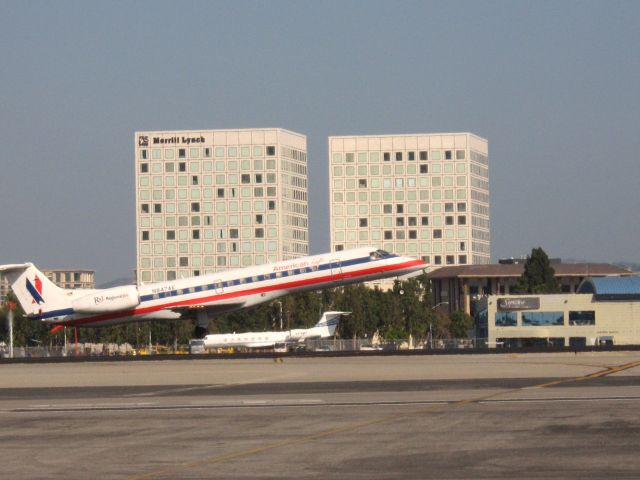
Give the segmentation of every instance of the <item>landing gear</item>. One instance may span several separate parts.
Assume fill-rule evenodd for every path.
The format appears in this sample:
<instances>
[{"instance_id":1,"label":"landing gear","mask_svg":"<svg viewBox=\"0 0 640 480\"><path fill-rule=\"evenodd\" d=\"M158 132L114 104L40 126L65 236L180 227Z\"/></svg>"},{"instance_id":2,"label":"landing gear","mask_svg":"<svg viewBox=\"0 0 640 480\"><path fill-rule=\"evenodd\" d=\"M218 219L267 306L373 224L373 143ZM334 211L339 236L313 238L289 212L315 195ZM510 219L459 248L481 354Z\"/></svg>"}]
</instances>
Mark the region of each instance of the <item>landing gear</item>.
<instances>
[{"instance_id":1,"label":"landing gear","mask_svg":"<svg viewBox=\"0 0 640 480\"><path fill-rule=\"evenodd\" d=\"M201 339L208 334L208 329L209 319L205 311L199 310L196 318L197 322L196 326L194 330L194 338Z\"/></svg>"},{"instance_id":2,"label":"landing gear","mask_svg":"<svg viewBox=\"0 0 640 480\"><path fill-rule=\"evenodd\" d=\"M201 339L205 337L208 333L208 328L202 327L198 325L197 325L194 330L193 337L195 339Z\"/></svg>"}]
</instances>

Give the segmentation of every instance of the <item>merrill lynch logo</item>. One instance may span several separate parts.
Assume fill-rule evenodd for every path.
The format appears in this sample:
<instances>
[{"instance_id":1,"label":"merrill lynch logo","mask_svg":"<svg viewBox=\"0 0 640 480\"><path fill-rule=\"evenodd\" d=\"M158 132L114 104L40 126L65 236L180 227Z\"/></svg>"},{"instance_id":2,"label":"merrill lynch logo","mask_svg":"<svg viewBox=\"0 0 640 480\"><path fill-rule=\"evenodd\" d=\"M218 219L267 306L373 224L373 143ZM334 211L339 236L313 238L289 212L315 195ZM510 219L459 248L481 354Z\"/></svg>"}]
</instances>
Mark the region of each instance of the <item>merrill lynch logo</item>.
<instances>
[{"instance_id":1,"label":"merrill lynch logo","mask_svg":"<svg viewBox=\"0 0 640 480\"><path fill-rule=\"evenodd\" d=\"M204 143L206 139L202 136L197 137L177 136L166 138L157 137L153 137L153 144L185 144L190 145L188 144Z\"/></svg>"},{"instance_id":2,"label":"merrill lynch logo","mask_svg":"<svg viewBox=\"0 0 640 480\"><path fill-rule=\"evenodd\" d=\"M532 310L539 309L540 302L539 298L535 297L536 298L499 298L497 304L499 310Z\"/></svg>"},{"instance_id":3,"label":"merrill lynch logo","mask_svg":"<svg viewBox=\"0 0 640 480\"><path fill-rule=\"evenodd\" d=\"M206 139L202 136L197 137L179 136L168 137L170 138L153 137L153 144L184 144L189 145L191 144L204 143ZM145 135L140 135L138 138L138 147L148 147L150 142L149 141L149 136Z\"/></svg>"}]
</instances>

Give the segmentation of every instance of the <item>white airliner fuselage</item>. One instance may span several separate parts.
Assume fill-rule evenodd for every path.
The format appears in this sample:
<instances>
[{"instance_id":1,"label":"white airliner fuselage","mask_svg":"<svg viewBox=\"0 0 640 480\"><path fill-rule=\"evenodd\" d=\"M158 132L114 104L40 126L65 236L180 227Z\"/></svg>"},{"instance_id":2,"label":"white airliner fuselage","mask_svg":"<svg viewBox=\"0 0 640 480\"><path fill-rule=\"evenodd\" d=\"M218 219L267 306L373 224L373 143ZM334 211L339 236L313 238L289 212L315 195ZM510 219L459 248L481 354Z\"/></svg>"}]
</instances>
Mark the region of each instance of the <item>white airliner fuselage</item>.
<instances>
[{"instance_id":1,"label":"white airliner fuselage","mask_svg":"<svg viewBox=\"0 0 640 480\"><path fill-rule=\"evenodd\" d=\"M55 330L67 326L100 326L155 319L203 318L264 303L290 293L308 290L315 290L391 277L403 276L423 270L428 266L425 262L413 258L394 255L372 247L363 247L350 250L328 253L269 264L156 283L124 286L98 290L76 289L60 289L30 263L0 266L0 272L8 277L11 287L28 317L53 324Z\"/></svg>"}]
</instances>

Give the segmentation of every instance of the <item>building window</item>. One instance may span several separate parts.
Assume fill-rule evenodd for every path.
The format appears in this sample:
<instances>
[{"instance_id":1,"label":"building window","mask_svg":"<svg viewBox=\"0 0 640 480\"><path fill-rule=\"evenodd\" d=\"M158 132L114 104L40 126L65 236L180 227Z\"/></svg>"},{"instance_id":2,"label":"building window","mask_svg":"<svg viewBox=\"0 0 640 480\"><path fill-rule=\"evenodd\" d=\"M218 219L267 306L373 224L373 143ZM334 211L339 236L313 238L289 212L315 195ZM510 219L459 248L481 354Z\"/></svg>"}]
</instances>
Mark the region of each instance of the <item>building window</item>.
<instances>
[{"instance_id":1,"label":"building window","mask_svg":"<svg viewBox=\"0 0 640 480\"><path fill-rule=\"evenodd\" d=\"M455 256L453 255L447 255L446 258L446 263L447 265L451 265L455 264Z\"/></svg>"},{"instance_id":2,"label":"building window","mask_svg":"<svg viewBox=\"0 0 640 480\"><path fill-rule=\"evenodd\" d=\"M402 161L402 152L397 152L396 151L395 156L396 161Z\"/></svg>"},{"instance_id":3,"label":"building window","mask_svg":"<svg viewBox=\"0 0 640 480\"><path fill-rule=\"evenodd\" d=\"M465 202L461 202L457 204L457 208L458 212L466 212L466 204Z\"/></svg>"},{"instance_id":4,"label":"building window","mask_svg":"<svg viewBox=\"0 0 640 480\"><path fill-rule=\"evenodd\" d=\"M366 188L367 186L367 180L365 179L359 179L359 188Z\"/></svg>"},{"instance_id":5,"label":"building window","mask_svg":"<svg viewBox=\"0 0 640 480\"><path fill-rule=\"evenodd\" d=\"M396 213L404 213L404 205L402 204L396 204Z\"/></svg>"},{"instance_id":6,"label":"building window","mask_svg":"<svg viewBox=\"0 0 640 480\"><path fill-rule=\"evenodd\" d=\"M149 204L141 204L141 213L150 213Z\"/></svg>"},{"instance_id":7,"label":"building window","mask_svg":"<svg viewBox=\"0 0 640 480\"><path fill-rule=\"evenodd\" d=\"M241 177L241 183L245 184L249 184L251 182L251 178L250 174L242 174Z\"/></svg>"},{"instance_id":8,"label":"building window","mask_svg":"<svg viewBox=\"0 0 640 480\"><path fill-rule=\"evenodd\" d=\"M236 239L239 238L239 230L237 229L230 229L230 235L229 233L230 238Z\"/></svg>"},{"instance_id":9,"label":"building window","mask_svg":"<svg viewBox=\"0 0 640 480\"><path fill-rule=\"evenodd\" d=\"M386 161L390 161L390 152L384 152L383 155L383 160Z\"/></svg>"},{"instance_id":10,"label":"building window","mask_svg":"<svg viewBox=\"0 0 640 480\"><path fill-rule=\"evenodd\" d=\"M220 198L224 198L225 194L224 193L224 188L218 188L217 191L217 197Z\"/></svg>"},{"instance_id":11,"label":"building window","mask_svg":"<svg viewBox=\"0 0 640 480\"><path fill-rule=\"evenodd\" d=\"M423 216L422 218L421 216L421 225L424 226L428 226L429 224L429 218L427 216Z\"/></svg>"},{"instance_id":12,"label":"building window","mask_svg":"<svg viewBox=\"0 0 640 480\"><path fill-rule=\"evenodd\" d=\"M263 182L263 178L262 174L255 174L255 183L261 183Z\"/></svg>"},{"instance_id":13,"label":"building window","mask_svg":"<svg viewBox=\"0 0 640 480\"><path fill-rule=\"evenodd\" d=\"M559 326L564 325L564 312L522 312L522 326Z\"/></svg>"},{"instance_id":14,"label":"building window","mask_svg":"<svg viewBox=\"0 0 640 480\"><path fill-rule=\"evenodd\" d=\"M268 201L268 210L275 210L276 208L276 202L274 201Z\"/></svg>"},{"instance_id":15,"label":"building window","mask_svg":"<svg viewBox=\"0 0 640 480\"><path fill-rule=\"evenodd\" d=\"M189 262L188 261L188 257L180 257L179 260L179 266L182 267L188 267Z\"/></svg>"},{"instance_id":16,"label":"building window","mask_svg":"<svg viewBox=\"0 0 640 480\"><path fill-rule=\"evenodd\" d=\"M468 264L467 263L467 256L465 255L459 255L459 259L458 263L462 265Z\"/></svg>"},{"instance_id":17,"label":"building window","mask_svg":"<svg viewBox=\"0 0 640 480\"><path fill-rule=\"evenodd\" d=\"M458 216L458 224L461 225L466 225L466 216L462 215L460 216Z\"/></svg>"},{"instance_id":18,"label":"building window","mask_svg":"<svg viewBox=\"0 0 640 480\"><path fill-rule=\"evenodd\" d=\"M408 235L409 235L409 239L417 239L417 230L409 230Z\"/></svg>"},{"instance_id":19,"label":"building window","mask_svg":"<svg viewBox=\"0 0 640 480\"><path fill-rule=\"evenodd\" d=\"M266 148L266 152L267 156L275 156L275 146L267 146Z\"/></svg>"},{"instance_id":20,"label":"building window","mask_svg":"<svg viewBox=\"0 0 640 480\"><path fill-rule=\"evenodd\" d=\"M169 240L175 240L175 230L168 230L166 233L166 239Z\"/></svg>"},{"instance_id":21,"label":"building window","mask_svg":"<svg viewBox=\"0 0 640 480\"><path fill-rule=\"evenodd\" d=\"M404 217L397 217L396 220L396 226L399 227L403 227L404 225Z\"/></svg>"},{"instance_id":22,"label":"building window","mask_svg":"<svg viewBox=\"0 0 640 480\"><path fill-rule=\"evenodd\" d=\"M383 207L383 213L388 214L389 214L393 213L392 206L391 204L384 204Z\"/></svg>"},{"instance_id":23,"label":"building window","mask_svg":"<svg viewBox=\"0 0 640 480\"><path fill-rule=\"evenodd\" d=\"M344 245L340 244L336 244L338 245L335 245L335 249L336 251L340 251L344 250Z\"/></svg>"},{"instance_id":24,"label":"building window","mask_svg":"<svg viewBox=\"0 0 640 480\"><path fill-rule=\"evenodd\" d=\"M452 203L445 203L445 212L453 212L454 210L454 204Z\"/></svg>"},{"instance_id":25,"label":"building window","mask_svg":"<svg viewBox=\"0 0 640 480\"><path fill-rule=\"evenodd\" d=\"M452 158L452 151L450 150L446 150L445 153L445 160L451 160Z\"/></svg>"},{"instance_id":26,"label":"building window","mask_svg":"<svg viewBox=\"0 0 640 480\"><path fill-rule=\"evenodd\" d=\"M459 248L461 251L465 251L466 249L466 243L463 241L459 243Z\"/></svg>"},{"instance_id":27,"label":"building window","mask_svg":"<svg viewBox=\"0 0 640 480\"><path fill-rule=\"evenodd\" d=\"M197 202L192 202L191 205L191 212L200 212L200 204Z\"/></svg>"},{"instance_id":28,"label":"building window","mask_svg":"<svg viewBox=\"0 0 640 480\"><path fill-rule=\"evenodd\" d=\"M465 151L463 150L456 150L456 159L459 160L464 160L465 158Z\"/></svg>"},{"instance_id":29,"label":"building window","mask_svg":"<svg viewBox=\"0 0 640 480\"><path fill-rule=\"evenodd\" d=\"M148 241L149 239L149 231L142 231L142 241Z\"/></svg>"},{"instance_id":30,"label":"building window","mask_svg":"<svg viewBox=\"0 0 640 480\"><path fill-rule=\"evenodd\" d=\"M420 173L423 174L427 174L428 172L428 165L424 164L421 164L420 167Z\"/></svg>"},{"instance_id":31,"label":"building window","mask_svg":"<svg viewBox=\"0 0 640 480\"><path fill-rule=\"evenodd\" d=\"M368 219L366 218L360 218L359 221L359 225L362 229L363 228L368 226Z\"/></svg>"},{"instance_id":32,"label":"building window","mask_svg":"<svg viewBox=\"0 0 640 480\"><path fill-rule=\"evenodd\" d=\"M141 173L148 173L149 169L148 163L143 163L141 164L140 165L140 169Z\"/></svg>"},{"instance_id":33,"label":"building window","mask_svg":"<svg viewBox=\"0 0 640 480\"><path fill-rule=\"evenodd\" d=\"M387 240L392 240L393 238L393 236L392 231L387 231L389 230L385 231L384 232L384 239Z\"/></svg>"},{"instance_id":34,"label":"building window","mask_svg":"<svg viewBox=\"0 0 640 480\"><path fill-rule=\"evenodd\" d=\"M255 228L255 238L264 238L264 229L262 228Z\"/></svg>"},{"instance_id":35,"label":"building window","mask_svg":"<svg viewBox=\"0 0 640 480\"><path fill-rule=\"evenodd\" d=\"M411 151L409 152L408 153L408 160L411 161L415 161L415 152Z\"/></svg>"},{"instance_id":36,"label":"building window","mask_svg":"<svg viewBox=\"0 0 640 480\"><path fill-rule=\"evenodd\" d=\"M178 151L178 157L181 158L185 158L186 156L186 149L182 148L181 147Z\"/></svg>"},{"instance_id":37,"label":"building window","mask_svg":"<svg viewBox=\"0 0 640 480\"><path fill-rule=\"evenodd\" d=\"M200 238L200 231L196 229L192 231L192 239L197 240L201 239Z\"/></svg>"},{"instance_id":38,"label":"building window","mask_svg":"<svg viewBox=\"0 0 640 480\"><path fill-rule=\"evenodd\" d=\"M579 326L594 325L596 324L595 319L595 311L569 311L569 325Z\"/></svg>"},{"instance_id":39,"label":"building window","mask_svg":"<svg viewBox=\"0 0 640 480\"><path fill-rule=\"evenodd\" d=\"M434 229L433 232L433 238L436 239L441 239L442 237L442 230L440 229Z\"/></svg>"},{"instance_id":40,"label":"building window","mask_svg":"<svg viewBox=\"0 0 640 480\"><path fill-rule=\"evenodd\" d=\"M452 216L446 216L445 219L445 225L453 225L454 223L454 217Z\"/></svg>"},{"instance_id":41,"label":"building window","mask_svg":"<svg viewBox=\"0 0 640 480\"><path fill-rule=\"evenodd\" d=\"M255 222L258 224L263 224L263 215L261 214L257 214L255 217Z\"/></svg>"},{"instance_id":42,"label":"building window","mask_svg":"<svg viewBox=\"0 0 640 480\"><path fill-rule=\"evenodd\" d=\"M195 176L192 176L192 185L197 185L199 184L198 180L198 176L197 175L193 175Z\"/></svg>"},{"instance_id":43,"label":"building window","mask_svg":"<svg viewBox=\"0 0 640 480\"><path fill-rule=\"evenodd\" d=\"M178 171L181 172L186 172L186 162L179 162L178 165Z\"/></svg>"},{"instance_id":44,"label":"building window","mask_svg":"<svg viewBox=\"0 0 640 480\"><path fill-rule=\"evenodd\" d=\"M517 326L517 313L512 311L500 311L495 313L495 326L500 327Z\"/></svg>"},{"instance_id":45,"label":"building window","mask_svg":"<svg viewBox=\"0 0 640 480\"><path fill-rule=\"evenodd\" d=\"M435 257L434 255L434 264L439 265L443 264L442 263L442 259L440 255L436 255Z\"/></svg>"},{"instance_id":46,"label":"building window","mask_svg":"<svg viewBox=\"0 0 640 480\"><path fill-rule=\"evenodd\" d=\"M408 217L408 226L417 226L417 217Z\"/></svg>"}]
</instances>

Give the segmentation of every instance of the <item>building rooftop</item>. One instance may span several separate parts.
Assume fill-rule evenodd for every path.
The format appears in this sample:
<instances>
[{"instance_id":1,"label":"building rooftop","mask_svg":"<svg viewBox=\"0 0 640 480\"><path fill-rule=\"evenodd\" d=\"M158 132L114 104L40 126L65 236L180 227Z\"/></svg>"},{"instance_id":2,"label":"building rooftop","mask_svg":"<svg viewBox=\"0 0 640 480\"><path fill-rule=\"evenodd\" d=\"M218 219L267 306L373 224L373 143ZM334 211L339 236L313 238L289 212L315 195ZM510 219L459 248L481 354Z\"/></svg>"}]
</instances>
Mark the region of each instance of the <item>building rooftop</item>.
<instances>
[{"instance_id":1,"label":"building rooftop","mask_svg":"<svg viewBox=\"0 0 640 480\"><path fill-rule=\"evenodd\" d=\"M484 265L473 265L451 266L442 267L432 271L427 275L431 279L464 278L510 277L520 277L524 270L524 264L488 264ZM572 276L579 277L597 276L601 277L611 276L616 277L633 275L632 272L620 267L605 263L580 263L570 264L556 263L552 265L555 272L556 277L568 277Z\"/></svg>"},{"instance_id":2,"label":"building rooftop","mask_svg":"<svg viewBox=\"0 0 640 480\"><path fill-rule=\"evenodd\" d=\"M577 293L592 293L596 300L640 300L640 277L636 276L623 277L587 278L579 285Z\"/></svg>"}]
</instances>

